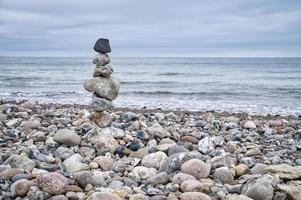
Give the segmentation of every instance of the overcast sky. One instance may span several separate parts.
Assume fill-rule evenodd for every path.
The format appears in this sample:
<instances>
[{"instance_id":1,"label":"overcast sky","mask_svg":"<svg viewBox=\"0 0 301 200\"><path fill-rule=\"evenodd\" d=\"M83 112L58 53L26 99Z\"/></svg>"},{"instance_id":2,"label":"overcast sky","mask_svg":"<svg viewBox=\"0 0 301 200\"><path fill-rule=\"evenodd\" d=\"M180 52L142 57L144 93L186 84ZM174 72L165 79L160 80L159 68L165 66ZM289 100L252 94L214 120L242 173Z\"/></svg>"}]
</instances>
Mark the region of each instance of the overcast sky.
<instances>
[{"instance_id":1,"label":"overcast sky","mask_svg":"<svg viewBox=\"0 0 301 200\"><path fill-rule=\"evenodd\" d=\"M94 54L92 50L95 41L100 37L110 38L113 56L245 56L301 56L301 0L147 0L29 0L0 0L0 55L23 56L90 56Z\"/></svg>"}]
</instances>

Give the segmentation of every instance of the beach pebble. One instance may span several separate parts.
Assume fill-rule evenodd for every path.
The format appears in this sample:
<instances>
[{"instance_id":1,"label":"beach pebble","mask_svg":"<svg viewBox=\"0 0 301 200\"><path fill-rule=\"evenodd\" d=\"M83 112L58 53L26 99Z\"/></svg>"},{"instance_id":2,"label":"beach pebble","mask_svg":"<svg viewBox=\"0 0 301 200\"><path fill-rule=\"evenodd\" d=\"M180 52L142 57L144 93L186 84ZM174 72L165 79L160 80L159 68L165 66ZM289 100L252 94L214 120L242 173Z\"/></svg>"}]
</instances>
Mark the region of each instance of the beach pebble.
<instances>
[{"instance_id":1,"label":"beach pebble","mask_svg":"<svg viewBox=\"0 0 301 200\"><path fill-rule=\"evenodd\" d=\"M77 184L78 185L82 188L84 189L88 184L92 184L90 185L95 186L97 184L97 180L93 177L93 173L90 171L79 171L81 172L76 172L74 175L74 179Z\"/></svg>"},{"instance_id":2,"label":"beach pebble","mask_svg":"<svg viewBox=\"0 0 301 200\"><path fill-rule=\"evenodd\" d=\"M234 179L233 175L229 168L227 167L221 167L216 169L215 170L215 171L213 175L214 179L216 179L220 181L224 184L226 183L231 184L233 183Z\"/></svg>"},{"instance_id":3,"label":"beach pebble","mask_svg":"<svg viewBox=\"0 0 301 200\"><path fill-rule=\"evenodd\" d=\"M251 180L247 181L248 182L244 184L242 190L242 194L249 197L253 199L260 200L271 200L273 199L274 189L272 184L273 182L273 176L269 175L265 175L255 180Z\"/></svg>"},{"instance_id":4,"label":"beach pebble","mask_svg":"<svg viewBox=\"0 0 301 200\"><path fill-rule=\"evenodd\" d=\"M211 137L206 137L202 139L198 142L198 150L201 152L205 154L210 152L214 150L214 145L212 141Z\"/></svg>"},{"instance_id":5,"label":"beach pebble","mask_svg":"<svg viewBox=\"0 0 301 200\"><path fill-rule=\"evenodd\" d=\"M257 126L256 125L254 121L248 121L244 123L244 128L249 129L256 129Z\"/></svg>"},{"instance_id":6,"label":"beach pebble","mask_svg":"<svg viewBox=\"0 0 301 200\"><path fill-rule=\"evenodd\" d=\"M182 146L178 145L173 145L169 147L168 150L168 156L169 156L179 153L188 152L190 151L186 148Z\"/></svg>"},{"instance_id":7,"label":"beach pebble","mask_svg":"<svg viewBox=\"0 0 301 200\"><path fill-rule=\"evenodd\" d=\"M87 199L88 200L122 200L122 198L121 198L117 195L107 192L95 192L91 194Z\"/></svg>"},{"instance_id":8,"label":"beach pebble","mask_svg":"<svg viewBox=\"0 0 301 200\"><path fill-rule=\"evenodd\" d=\"M70 174L72 174L78 171L81 171L89 168L88 165L81 162L83 158L80 154L73 154L72 156L66 159L65 159L63 163L66 168L66 171Z\"/></svg>"},{"instance_id":9,"label":"beach pebble","mask_svg":"<svg viewBox=\"0 0 301 200\"><path fill-rule=\"evenodd\" d=\"M199 192L187 192L180 194L180 200L211 200L211 198L207 195L203 193Z\"/></svg>"},{"instance_id":10,"label":"beach pebble","mask_svg":"<svg viewBox=\"0 0 301 200\"><path fill-rule=\"evenodd\" d=\"M235 175L239 177L240 176L241 176L250 172L249 167L247 165L243 164L240 164L234 167L235 171Z\"/></svg>"},{"instance_id":11,"label":"beach pebble","mask_svg":"<svg viewBox=\"0 0 301 200\"><path fill-rule=\"evenodd\" d=\"M271 120L268 122L269 126L270 127L281 127L283 124L282 120Z\"/></svg>"},{"instance_id":12,"label":"beach pebble","mask_svg":"<svg viewBox=\"0 0 301 200\"><path fill-rule=\"evenodd\" d=\"M101 129L99 131L90 137L89 140L98 150L104 154L108 152L112 153L116 150L119 145L117 141L115 139L111 134L106 133L106 129L104 134Z\"/></svg>"},{"instance_id":13,"label":"beach pebble","mask_svg":"<svg viewBox=\"0 0 301 200\"><path fill-rule=\"evenodd\" d=\"M175 184L179 184L179 185L183 182L187 180L195 180L197 179L193 176L189 174L183 173L180 172L180 173L175 174L172 179L172 183Z\"/></svg>"},{"instance_id":14,"label":"beach pebble","mask_svg":"<svg viewBox=\"0 0 301 200\"><path fill-rule=\"evenodd\" d=\"M132 196L131 194L129 200L149 200L149 197L146 196L142 194L133 194Z\"/></svg>"},{"instance_id":15,"label":"beach pebble","mask_svg":"<svg viewBox=\"0 0 301 200\"><path fill-rule=\"evenodd\" d=\"M3 163L5 164L9 164L11 167L16 168L24 169L25 172L29 173L33 170L35 166L35 162L30 159L25 155L12 155Z\"/></svg>"},{"instance_id":16,"label":"beach pebble","mask_svg":"<svg viewBox=\"0 0 301 200\"><path fill-rule=\"evenodd\" d=\"M167 155L163 152L159 151L157 152L145 155L142 160L141 163L142 166L150 167L158 169L160 168L167 157Z\"/></svg>"},{"instance_id":17,"label":"beach pebble","mask_svg":"<svg viewBox=\"0 0 301 200\"><path fill-rule=\"evenodd\" d=\"M69 149L70 148L62 147L63 146L59 147L55 150L55 156L61 158L63 160L67 159L68 158L74 154L73 150Z\"/></svg>"},{"instance_id":18,"label":"beach pebble","mask_svg":"<svg viewBox=\"0 0 301 200\"><path fill-rule=\"evenodd\" d=\"M24 172L24 170L19 168L11 168L3 170L0 174L0 177L4 179L5 180L10 180L15 176L18 174L20 174Z\"/></svg>"},{"instance_id":19,"label":"beach pebble","mask_svg":"<svg viewBox=\"0 0 301 200\"><path fill-rule=\"evenodd\" d=\"M103 112L93 112L93 120L99 127L103 128L111 126L112 121L111 117L109 113L105 111L101 111Z\"/></svg>"},{"instance_id":20,"label":"beach pebble","mask_svg":"<svg viewBox=\"0 0 301 200\"><path fill-rule=\"evenodd\" d=\"M209 164L207 164L200 160L196 159L192 159L182 164L181 169L182 172L185 173L189 174L193 176L198 179L203 178L204 178L208 177L210 173L211 167Z\"/></svg>"},{"instance_id":21,"label":"beach pebble","mask_svg":"<svg viewBox=\"0 0 301 200\"><path fill-rule=\"evenodd\" d=\"M244 195L232 194L228 195L225 197L225 200L254 200Z\"/></svg>"},{"instance_id":22,"label":"beach pebble","mask_svg":"<svg viewBox=\"0 0 301 200\"><path fill-rule=\"evenodd\" d=\"M181 183L180 187L183 193L184 192L202 192L203 190L203 186L199 181L195 180L194 180L190 179L192 180L187 180Z\"/></svg>"},{"instance_id":23,"label":"beach pebble","mask_svg":"<svg viewBox=\"0 0 301 200\"><path fill-rule=\"evenodd\" d=\"M66 178L62 175L58 173L52 172L53 173L49 173L39 174L36 180L36 182L39 188L43 189L42 190L51 194L61 194L66 192L67 191L68 183Z\"/></svg>"},{"instance_id":24,"label":"beach pebble","mask_svg":"<svg viewBox=\"0 0 301 200\"><path fill-rule=\"evenodd\" d=\"M57 131L54 136L54 141L71 146L79 145L81 142L81 137L76 133L72 130L66 129L60 129L62 130Z\"/></svg>"},{"instance_id":25,"label":"beach pebble","mask_svg":"<svg viewBox=\"0 0 301 200\"><path fill-rule=\"evenodd\" d=\"M155 186L159 184L165 184L169 182L169 175L165 172L159 172L159 173L155 175L150 177L147 179L147 183L152 185Z\"/></svg>"},{"instance_id":26,"label":"beach pebble","mask_svg":"<svg viewBox=\"0 0 301 200\"><path fill-rule=\"evenodd\" d=\"M140 179L145 180L156 175L157 171L155 168L150 168L142 166L138 166L133 169L133 173L135 173L139 175Z\"/></svg>"},{"instance_id":27,"label":"beach pebble","mask_svg":"<svg viewBox=\"0 0 301 200\"><path fill-rule=\"evenodd\" d=\"M152 136L156 138L165 138L166 136L166 132L163 128L159 123L154 123L152 126L147 129L148 133Z\"/></svg>"},{"instance_id":28,"label":"beach pebble","mask_svg":"<svg viewBox=\"0 0 301 200\"><path fill-rule=\"evenodd\" d=\"M26 196L31 186L35 184L31 181L24 179L20 179L22 180L19 180L13 183L10 187L10 191L12 192L12 196L17 197L22 197Z\"/></svg>"},{"instance_id":29,"label":"beach pebble","mask_svg":"<svg viewBox=\"0 0 301 200\"><path fill-rule=\"evenodd\" d=\"M104 156L97 156L99 157L95 157L94 160L100 167L103 171L107 171L111 170L112 167L114 163L114 159L110 157Z\"/></svg>"}]
</instances>

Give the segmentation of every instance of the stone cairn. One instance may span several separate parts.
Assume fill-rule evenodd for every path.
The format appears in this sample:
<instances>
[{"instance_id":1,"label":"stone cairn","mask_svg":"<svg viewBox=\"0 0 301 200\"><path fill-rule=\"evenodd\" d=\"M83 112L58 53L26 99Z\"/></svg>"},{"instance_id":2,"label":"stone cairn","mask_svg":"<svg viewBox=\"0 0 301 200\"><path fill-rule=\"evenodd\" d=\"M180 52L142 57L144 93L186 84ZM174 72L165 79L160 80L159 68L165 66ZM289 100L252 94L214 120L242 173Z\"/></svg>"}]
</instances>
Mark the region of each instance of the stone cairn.
<instances>
[{"instance_id":1,"label":"stone cairn","mask_svg":"<svg viewBox=\"0 0 301 200\"><path fill-rule=\"evenodd\" d=\"M108 39L101 38L96 41L94 46L94 50L98 53L93 60L93 64L96 64L92 79L88 80L84 83L84 88L88 91L93 93L91 107L93 111L92 116L93 116L93 120L98 126L102 128L111 126L111 119L110 112L113 111L114 107L112 103L112 100L116 99L118 95L120 85L119 81L111 76L113 72L113 68L109 65L110 61L110 57L107 53L111 52L110 44Z\"/></svg>"}]
</instances>

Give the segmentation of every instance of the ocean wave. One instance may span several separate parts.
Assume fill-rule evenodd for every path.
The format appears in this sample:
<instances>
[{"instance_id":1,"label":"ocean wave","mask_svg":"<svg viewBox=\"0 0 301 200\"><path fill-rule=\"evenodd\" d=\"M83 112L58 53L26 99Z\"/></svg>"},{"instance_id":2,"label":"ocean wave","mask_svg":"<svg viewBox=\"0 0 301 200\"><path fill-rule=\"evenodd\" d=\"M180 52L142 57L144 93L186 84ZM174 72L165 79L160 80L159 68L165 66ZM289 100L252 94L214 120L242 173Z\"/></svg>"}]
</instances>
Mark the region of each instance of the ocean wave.
<instances>
[{"instance_id":1,"label":"ocean wave","mask_svg":"<svg viewBox=\"0 0 301 200\"><path fill-rule=\"evenodd\" d=\"M249 96L247 95L259 96L259 94L254 94L250 92L232 91L216 91L208 92L210 91L191 92L184 92L166 91L129 91L125 92L121 92L121 94L126 95L164 95L183 96L214 96L218 97L229 96Z\"/></svg>"}]
</instances>

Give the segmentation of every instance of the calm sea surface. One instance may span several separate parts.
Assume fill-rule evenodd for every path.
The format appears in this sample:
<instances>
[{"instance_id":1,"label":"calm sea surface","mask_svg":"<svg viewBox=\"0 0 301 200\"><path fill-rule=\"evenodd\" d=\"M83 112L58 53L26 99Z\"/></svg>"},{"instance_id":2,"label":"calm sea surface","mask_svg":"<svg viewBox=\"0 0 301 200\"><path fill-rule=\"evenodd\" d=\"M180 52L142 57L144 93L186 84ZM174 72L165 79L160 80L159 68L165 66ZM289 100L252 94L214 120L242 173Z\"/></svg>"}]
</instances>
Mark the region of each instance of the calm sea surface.
<instances>
[{"instance_id":1,"label":"calm sea surface","mask_svg":"<svg viewBox=\"0 0 301 200\"><path fill-rule=\"evenodd\" d=\"M137 108L141 107L171 109L230 111L237 111L260 114L301 114L301 58L119 58L113 57L111 65L115 71L113 75L121 81L120 95L115 102L116 106ZM89 104L92 95L83 88L84 81L92 77L94 67L90 58L38 58L0 57L0 98L11 97L21 99L33 99L45 102Z\"/></svg>"}]
</instances>

